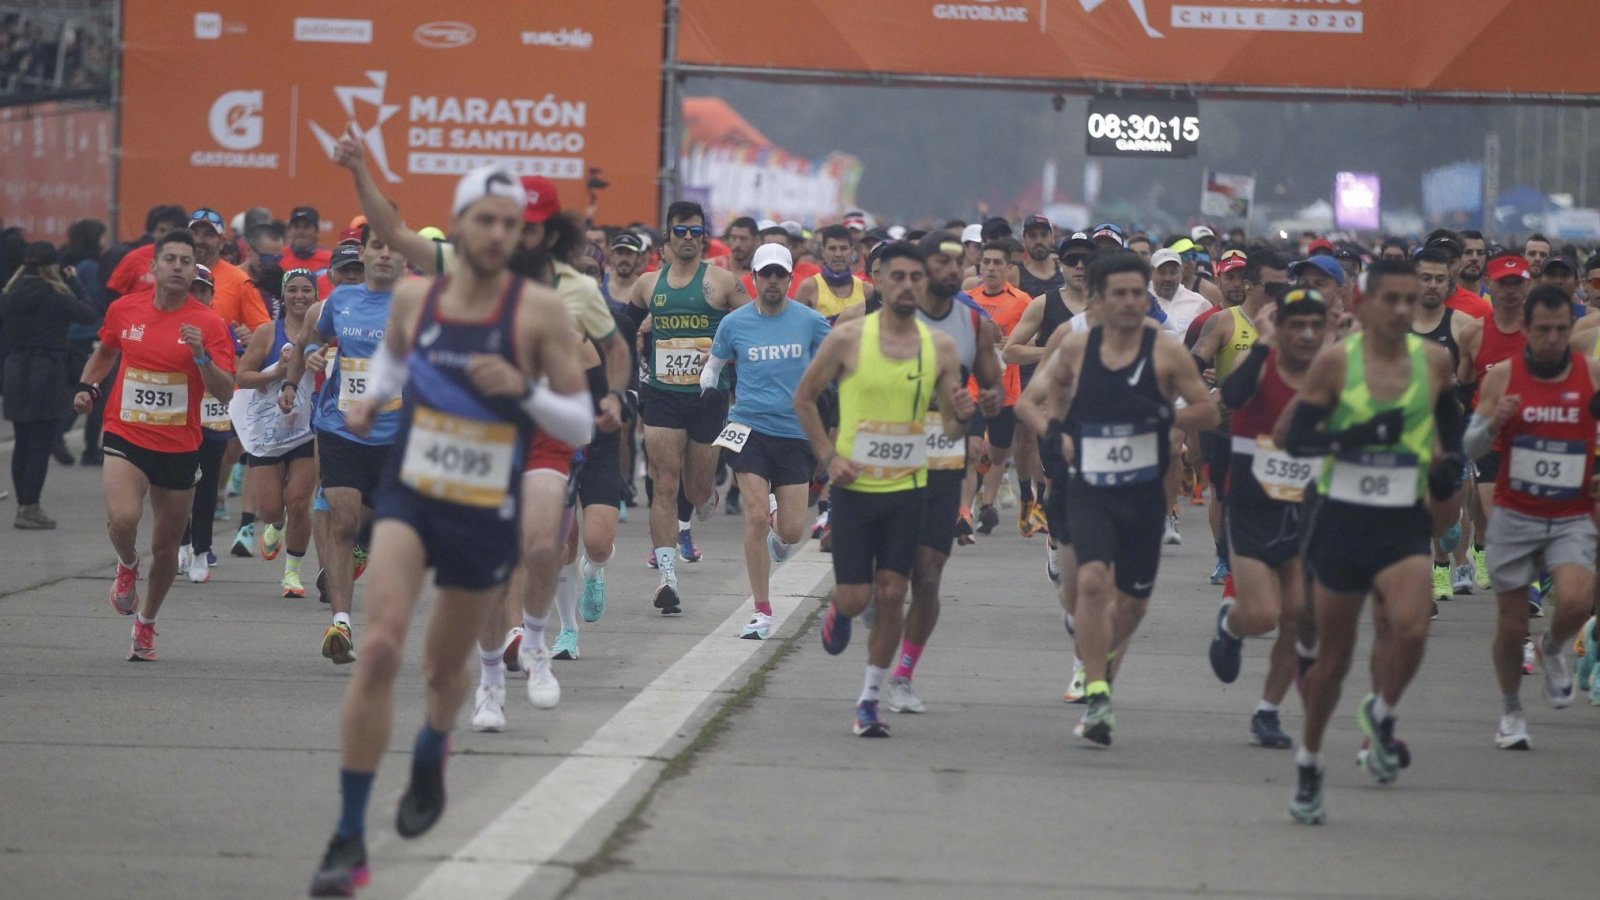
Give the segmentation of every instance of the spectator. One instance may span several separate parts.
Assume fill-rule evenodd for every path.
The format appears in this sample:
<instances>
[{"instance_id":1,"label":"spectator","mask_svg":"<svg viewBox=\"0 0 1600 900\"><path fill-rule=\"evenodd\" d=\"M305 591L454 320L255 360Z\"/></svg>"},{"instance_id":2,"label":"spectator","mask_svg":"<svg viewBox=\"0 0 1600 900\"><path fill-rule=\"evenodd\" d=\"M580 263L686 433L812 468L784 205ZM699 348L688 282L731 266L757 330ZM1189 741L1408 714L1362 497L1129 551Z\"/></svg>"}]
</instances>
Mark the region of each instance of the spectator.
<instances>
[{"instance_id":1,"label":"spectator","mask_svg":"<svg viewBox=\"0 0 1600 900\"><path fill-rule=\"evenodd\" d=\"M22 269L8 282L0 301L0 319L4 319L9 354L5 363L5 386L0 398L5 418L12 422L15 436L11 473L19 506L14 527L27 530L54 529L57 524L41 511L40 501L52 447L59 435L63 411L70 406L77 373L69 369L68 330L71 323L87 324L95 319L95 310L78 296L59 271L55 247L41 241L28 246Z\"/></svg>"},{"instance_id":2,"label":"spectator","mask_svg":"<svg viewBox=\"0 0 1600 900\"><path fill-rule=\"evenodd\" d=\"M107 306L119 296L149 287L154 283L150 274L154 253L154 242L173 229L185 227L189 217L182 207L174 205L157 205L148 210L144 234L132 242L115 245L102 260L99 270L104 280L100 292Z\"/></svg>"},{"instance_id":3,"label":"spectator","mask_svg":"<svg viewBox=\"0 0 1600 900\"><path fill-rule=\"evenodd\" d=\"M64 274L70 270L85 299L97 314L92 324L73 323L68 330L69 371L80 373L94 349L100 322L106 307L100 267L105 251L106 225L98 220L82 219L69 226L67 243L60 253ZM104 409L102 400L85 419L83 453L79 461L84 465L95 466L102 464L100 441ZM69 465L73 462L64 440L76 422L78 414L69 408L63 417L61 433L52 452L58 462Z\"/></svg>"},{"instance_id":4,"label":"spectator","mask_svg":"<svg viewBox=\"0 0 1600 900\"><path fill-rule=\"evenodd\" d=\"M300 206L293 209L288 223L287 234L289 245L284 257L285 263L289 268L307 268L318 274L327 268L331 258L331 251L318 246L320 217L316 209L309 206Z\"/></svg>"}]
</instances>

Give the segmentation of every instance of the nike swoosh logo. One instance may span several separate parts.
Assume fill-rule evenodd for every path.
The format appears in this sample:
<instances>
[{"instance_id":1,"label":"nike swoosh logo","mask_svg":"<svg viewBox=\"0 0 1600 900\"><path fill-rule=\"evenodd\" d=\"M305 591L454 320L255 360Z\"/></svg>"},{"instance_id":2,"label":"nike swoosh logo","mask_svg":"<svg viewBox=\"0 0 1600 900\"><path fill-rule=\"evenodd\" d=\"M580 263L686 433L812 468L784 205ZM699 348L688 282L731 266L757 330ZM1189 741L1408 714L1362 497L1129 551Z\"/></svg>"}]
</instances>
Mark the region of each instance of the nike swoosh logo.
<instances>
[{"instance_id":1,"label":"nike swoosh logo","mask_svg":"<svg viewBox=\"0 0 1600 900\"><path fill-rule=\"evenodd\" d=\"M909 381L916 381L920 380L921 376L919 373L907 373L905 377Z\"/></svg>"},{"instance_id":2,"label":"nike swoosh logo","mask_svg":"<svg viewBox=\"0 0 1600 900\"><path fill-rule=\"evenodd\" d=\"M1153 586L1153 581L1149 582L1143 583L1135 583L1131 586L1137 591L1141 591L1149 589Z\"/></svg>"},{"instance_id":3,"label":"nike swoosh logo","mask_svg":"<svg viewBox=\"0 0 1600 900\"><path fill-rule=\"evenodd\" d=\"M1136 386L1144 369L1147 358L1141 358L1138 365L1130 377L1127 382L1131 386Z\"/></svg>"}]
</instances>

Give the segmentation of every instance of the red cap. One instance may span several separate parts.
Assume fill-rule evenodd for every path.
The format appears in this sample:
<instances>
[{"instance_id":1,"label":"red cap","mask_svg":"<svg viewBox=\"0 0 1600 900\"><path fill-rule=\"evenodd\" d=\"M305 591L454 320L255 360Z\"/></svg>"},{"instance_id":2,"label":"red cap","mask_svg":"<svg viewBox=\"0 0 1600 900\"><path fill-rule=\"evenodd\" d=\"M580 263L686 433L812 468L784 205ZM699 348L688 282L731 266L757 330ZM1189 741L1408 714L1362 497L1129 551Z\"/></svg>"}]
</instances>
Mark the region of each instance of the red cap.
<instances>
[{"instance_id":1,"label":"red cap","mask_svg":"<svg viewBox=\"0 0 1600 900\"><path fill-rule=\"evenodd\" d=\"M1517 277L1525 280L1530 277L1529 266L1525 258L1519 255L1503 255L1489 261L1486 268L1486 278L1491 281L1497 281L1508 278Z\"/></svg>"},{"instance_id":2,"label":"red cap","mask_svg":"<svg viewBox=\"0 0 1600 900\"><path fill-rule=\"evenodd\" d=\"M1309 243L1307 250L1307 255L1310 255L1320 250L1322 250L1332 254L1337 252L1337 248L1335 244L1326 238L1319 237Z\"/></svg>"},{"instance_id":3,"label":"red cap","mask_svg":"<svg viewBox=\"0 0 1600 900\"><path fill-rule=\"evenodd\" d=\"M1248 264L1247 258L1241 254L1234 256L1226 256L1215 265L1215 273L1219 275L1245 268Z\"/></svg>"},{"instance_id":4,"label":"red cap","mask_svg":"<svg viewBox=\"0 0 1600 900\"><path fill-rule=\"evenodd\" d=\"M361 226L344 229L340 234L337 243L339 244L350 243L361 244L362 240Z\"/></svg>"},{"instance_id":5,"label":"red cap","mask_svg":"<svg viewBox=\"0 0 1600 900\"><path fill-rule=\"evenodd\" d=\"M540 176L522 176L521 182L527 196L524 218L525 223L541 223L562 211L556 186L550 179Z\"/></svg>"}]
</instances>

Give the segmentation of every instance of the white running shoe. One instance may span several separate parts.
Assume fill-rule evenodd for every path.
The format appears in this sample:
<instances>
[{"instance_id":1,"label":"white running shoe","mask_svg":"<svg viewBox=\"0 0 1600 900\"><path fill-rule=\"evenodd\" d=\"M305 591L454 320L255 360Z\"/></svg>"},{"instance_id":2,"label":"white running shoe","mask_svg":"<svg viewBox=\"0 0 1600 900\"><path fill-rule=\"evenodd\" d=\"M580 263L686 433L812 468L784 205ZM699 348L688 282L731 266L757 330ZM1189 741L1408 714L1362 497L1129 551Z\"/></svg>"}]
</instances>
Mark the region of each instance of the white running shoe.
<instances>
[{"instance_id":1,"label":"white running shoe","mask_svg":"<svg viewBox=\"0 0 1600 900\"><path fill-rule=\"evenodd\" d=\"M739 637L743 639L758 640L764 641L770 637L772 622L770 616L759 611L754 613L752 619L741 630Z\"/></svg>"},{"instance_id":2,"label":"white running shoe","mask_svg":"<svg viewBox=\"0 0 1600 900\"><path fill-rule=\"evenodd\" d=\"M1059 563L1059 549L1052 540L1047 540L1046 544L1047 550L1047 576L1053 584L1059 586L1061 575Z\"/></svg>"},{"instance_id":3,"label":"white running shoe","mask_svg":"<svg viewBox=\"0 0 1600 900\"><path fill-rule=\"evenodd\" d=\"M506 725L506 719L504 710L506 691L504 686L493 686L481 684L477 687L474 711L471 722L472 730L476 732L502 732Z\"/></svg>"},{"instance_id":4,"label":"white running shoe","mask_svg":"<svg viewBox=\"0 0 1600 900\"><path fill-rule=\"evenodd\" d=\"M769 528L766 537L766 546L769 553L769 558L775 563L784 563L793 553L794 545L786 545L781 542L774 531Z\"/></svg>"},{"instance_id":5,"label":"white running shoe","mask_svg":"<svg viewBox=\"0 0 1600 900\"><path fill-rule=\"evenodd\" d=\"M719 506L720 502L720 491L714 489L712 494L706 502L696 507L695 510L697 520L703 522L709 519Z\"/></svg>"},{"instance_id":6,"label":"white running shoe","mask_svg":"<svg viewBox=\"0 0 1600 900\"><path fill-rule=\"evenodd\" d=\"M888 699L888 708L891 712L914 714L924 713L926 709L924 702L917 696L909 679L903 678L890 678L887 683Z\"/></svg>"},{"instance_id":7,"label":"white running shoe","mask_svg":"<svg viewBox=\"0 0 1600 900\"><path fill-rule=\"evenodd\" d=\"M1451 584L1453 593L1457 595L1469 595L1473 593L1475 586L1474 566L1470 562L1455 568Z\"/></svg>"},{"instance_id":8,"label":"white running shoe","mask_svg":"<svg viewBox=\"0 0 1600 900\"><path fill-rule=\"evenodd\" d=\"M1518 711L1501 715L1498 731L1495 739L1497 747L1504 749L1526 750L1531 749L1531 740L1528 734L1524 713Z\"/></svg>"},{"instance_id":9,"label":"white running shoe","mask_svg":"<svg viewBox=\"0 0 1600 900\"><path fill-rule=\"evenodd\" d=\"M190 581L197 584L203 584L209 581L211 577L211 572L206 553L194 553L191 549L187 567L187 575Z\"/></svg>"},{"instance_id":10,"label":"white running shoe","mask_svg":"<svg viewBox=\"0 0 1600 900\"><path fill-rule=\"evenodd\" d=\"M558 705L560 698L560 686L551 669L552 658L542 639L529 640L525 637L519 655L519 665L527 675L527 693L530 703L537 709L552 709Z\"/></svg>"},{"instance_id":11,"label":"white running shoe","mask_svg":"<svg viewBox=\"0 0 1600 900\"><path fill-rule=\"evenodd\" d=\"M1565 647L1558 646L1553 648L1550 645L1551 632L1547 630L1538 643L1538 654L1540 663L1544 673L1544 693L1552 708L1559 709L1567 708L1571 703L1575 694L1571 667L1565 655Z\"/></svg>"},{"instance_id":12,"label":"white running shoe","mask_svg":"<svg viewBox=\"0 0 1600 900\"><path fill-rule=\"evenodd\" d=\"M1015 508L1017 501L1017 496L1008 472L1007 477L1003 477L997 493L997 504L1000 508L1007 509Z\"/></svg>"},{"instance_id":13,"label":"white running shoe","mask_svg":"<svg viewBox=\"0 0 1600 900\"><path fill-rule=\"evenodd\" d=\"M178 557L178 570L185 573L189 567L193 557L192 547L188 545L180 545Z\"/></svg>"},{"instance_id":14,"label":"white running shoe","mask_svg":"<svg viewBox=\"0 0 1600 900\"><path fill-rule=\"evenodd\" d=\"M1176 515L1169 514L1167 518L1163 538L1163 543L1167 545L1181 545L1182 539L1178 529L1178 519Z\"/></svg>"},{"instance_id":15,"label":"white running shoe","mask_svg":"<svg viewBox=\"0 0 1600 900\"><path fill-rule=\"evenodd\" d=\"M1531 636L1524 639L1523 652L1522 669L1524 675L1532 675L1535 670L1537 655L1534 639Z\"/></svg>"}]
</instances>

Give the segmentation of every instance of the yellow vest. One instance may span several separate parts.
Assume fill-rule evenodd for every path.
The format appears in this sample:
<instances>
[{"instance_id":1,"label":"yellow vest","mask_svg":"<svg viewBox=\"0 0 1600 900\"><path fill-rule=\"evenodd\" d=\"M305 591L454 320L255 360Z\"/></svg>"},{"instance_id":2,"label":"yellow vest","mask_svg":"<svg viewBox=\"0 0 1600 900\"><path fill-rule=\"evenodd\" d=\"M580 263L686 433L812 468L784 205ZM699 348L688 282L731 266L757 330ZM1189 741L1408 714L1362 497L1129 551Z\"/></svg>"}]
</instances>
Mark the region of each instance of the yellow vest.
<instances>
[{"instance_id":1,"label":"yellow vest","mask_svg":"<svg viewBox=\"0 0 1600 900\"><path fill-rule=\"evenodd\" d=\"M865 316L855 370L839 380L840 427L834 451L861 466L860 475L845 489L868 493L885 493L919 488L926 484L927 474L924 422L936 389L938 367L932 332L922 323L913 319L920 341L915 359L894 359L884 356L880 343L881 312Z\"/></svg>"}]
</instances>

